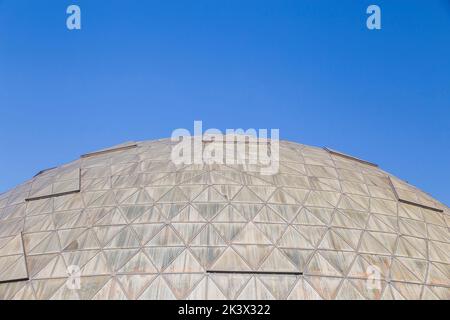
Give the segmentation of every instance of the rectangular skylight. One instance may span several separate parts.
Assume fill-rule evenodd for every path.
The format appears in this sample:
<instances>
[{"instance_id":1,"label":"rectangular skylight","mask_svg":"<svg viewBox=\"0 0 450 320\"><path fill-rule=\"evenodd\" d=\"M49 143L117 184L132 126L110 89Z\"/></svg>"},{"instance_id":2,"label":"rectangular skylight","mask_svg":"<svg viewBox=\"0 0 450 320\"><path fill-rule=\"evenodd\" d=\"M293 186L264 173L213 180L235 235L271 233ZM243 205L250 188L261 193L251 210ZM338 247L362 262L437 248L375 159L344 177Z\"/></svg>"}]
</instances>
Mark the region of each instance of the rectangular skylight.
<instances>
[{"instance_id":1,"label":"rectangular skylight","mask_svg":"<svg viewBox=\"0 0 450 320\"><path fill-rule=\"evenodd\" d=\"M4 283L20 281L24 281L29 279L24 251L24 247L23 243L22 234L20 233L16 235L4 238L0 238L0 283Z\"/></svg>"},{"instance_id":2,"label":"rectangular skylight","mask_svg":"<svg viewBox=\"0 0 450 320\"><path fill-rule=\"evenodd\" d=\"M333 155L342 157L348 159L356 161L370 166L378 167L378 165L374 163L358 158L341 152L334 150L330 148L324 147L324 149Z\"/></svg>"},{"instance_id":3,"label":"rectangular skylight","mask_svg":"<svg viewBox=\"0 0 450 320\"><path fill-rule=\"evenodd\" d=\"M86 158L94 156L101 155L108 153L121 151L137 147L137 143L135 142L127 142L113 147L100 150L94 152L88 153L81 155L81 158Z\"/></svg>"},{"instance_id":4,"label":"rectangular skylight","mask_svg":"<svg viewBox=\"0 0 450 320\"><path fill-rule=\"evenodd\" d=\"M32 183L30 192L28 196L25 200L30 201L65 195L78 192L80 191L80 169L77 165L53 169L50 169L42 172L35 177Z\"/></svg>"}]
</instances>

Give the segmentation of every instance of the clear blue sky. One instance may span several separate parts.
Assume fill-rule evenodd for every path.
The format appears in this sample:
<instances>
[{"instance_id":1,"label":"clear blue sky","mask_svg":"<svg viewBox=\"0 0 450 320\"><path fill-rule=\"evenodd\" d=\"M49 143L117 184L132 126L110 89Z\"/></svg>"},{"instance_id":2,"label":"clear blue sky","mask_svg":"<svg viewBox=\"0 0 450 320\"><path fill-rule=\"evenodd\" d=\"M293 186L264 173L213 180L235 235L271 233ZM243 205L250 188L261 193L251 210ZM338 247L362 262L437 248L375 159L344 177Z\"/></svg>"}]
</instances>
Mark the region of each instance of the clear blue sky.
<instances>
[{"instance_id":1,"label":"clear blue sky","mask_svg":"<svg viewBox=\"0 0 450 320\"><path fill-rule=\"evenodd\" d=\"M450 2L442 0L418 1L297 0L249 1L243 0L131 1L0 0L0 191L4 191L30 178L39 170L69 162L85 152L131 140L142 140L168 137L175 128L192 128L194 120L202 120L206 128L279 128L281 138L311 145L330 147L380 164L382 168L423 189L445 203L450 204ZM370 31L365 27L366 7L376 3L382 8L382 31ZM71 4L80 5L82 12L82 31L69 31L66 27L66 7Z\"/></svg>"}]
</instances>

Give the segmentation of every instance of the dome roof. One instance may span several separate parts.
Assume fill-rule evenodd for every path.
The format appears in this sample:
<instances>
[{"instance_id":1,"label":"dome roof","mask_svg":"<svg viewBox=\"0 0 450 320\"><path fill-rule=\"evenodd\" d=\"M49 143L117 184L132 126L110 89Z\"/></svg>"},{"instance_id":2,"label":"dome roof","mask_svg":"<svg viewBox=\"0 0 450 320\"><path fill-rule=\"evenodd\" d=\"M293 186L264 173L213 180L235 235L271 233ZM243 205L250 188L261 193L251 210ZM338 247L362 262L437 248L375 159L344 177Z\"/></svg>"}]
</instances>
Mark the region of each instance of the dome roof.
<instances>
[{"instance_id":1,"label":"dome roof","mask_svg":"<svg viewBox=\"0 0 450 320\"><path fill-rule=\"evenodd\" d=\"M0 299L340 299L450 299L450 209L423 192L385 172L373 164L332 150L281 141L279 171L276 175L261 175L256 165L231 165L209 164L175 165L170 160L172 145L170 139L144 142L130 142L108 149L83 155L79 159L61 167L41 171L35 177L12 190L0 195Z\"/></svg>"}]
</instances>

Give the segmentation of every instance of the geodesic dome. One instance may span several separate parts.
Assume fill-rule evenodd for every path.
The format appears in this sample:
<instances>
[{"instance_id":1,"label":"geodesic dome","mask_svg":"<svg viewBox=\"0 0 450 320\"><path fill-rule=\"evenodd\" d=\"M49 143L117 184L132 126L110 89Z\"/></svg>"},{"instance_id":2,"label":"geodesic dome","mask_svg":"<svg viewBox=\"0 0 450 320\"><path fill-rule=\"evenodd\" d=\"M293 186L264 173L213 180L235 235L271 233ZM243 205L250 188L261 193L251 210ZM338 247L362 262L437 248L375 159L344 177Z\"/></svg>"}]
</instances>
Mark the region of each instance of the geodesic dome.
<instances>
[{"instance_id":1,"label":"geodesic dome","mask_svg":"<svg viewBox=\"0 0 450 320\"><path fill-rule=\"evenodd\" d=\"M450 299L450 209L423 192L385 172L373 164L332 150L281 141L279 171L276 175L261 175L257 165L200 164L174 165L170 160L173 142L168 140L128 143L82 156L77 160L57 168L42 171L30 180L0 196L0 299Z\"/></svg>"}]
</instances>

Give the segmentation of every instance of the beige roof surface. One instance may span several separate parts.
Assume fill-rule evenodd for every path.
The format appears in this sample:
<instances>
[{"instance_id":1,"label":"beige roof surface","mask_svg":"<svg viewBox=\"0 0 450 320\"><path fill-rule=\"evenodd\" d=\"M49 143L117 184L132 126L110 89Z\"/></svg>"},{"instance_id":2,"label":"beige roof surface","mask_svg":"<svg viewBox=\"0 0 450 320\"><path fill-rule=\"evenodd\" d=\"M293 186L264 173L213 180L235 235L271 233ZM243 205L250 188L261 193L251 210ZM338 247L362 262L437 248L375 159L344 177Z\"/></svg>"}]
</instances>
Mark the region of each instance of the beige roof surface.
<instances>
[{"instance_id":1,"label":"beige roof surface","mask_svg":"<svg viewBox=\"0 0 450 320\"><path fill-rule=\"evenodd\" d=\"M0 299L450 299L450 209L427 194L383 171L373 164L335 151L288 142L280 142L280 171L274 176L260 175L257 166L229 165L175 165L170 161L171 147L170 139L125 144L84 155L72 163L45 171L12 190L0 195ZM81 276L79 286L71 286L77 274Z\"/></svg>"}]
</instances>

